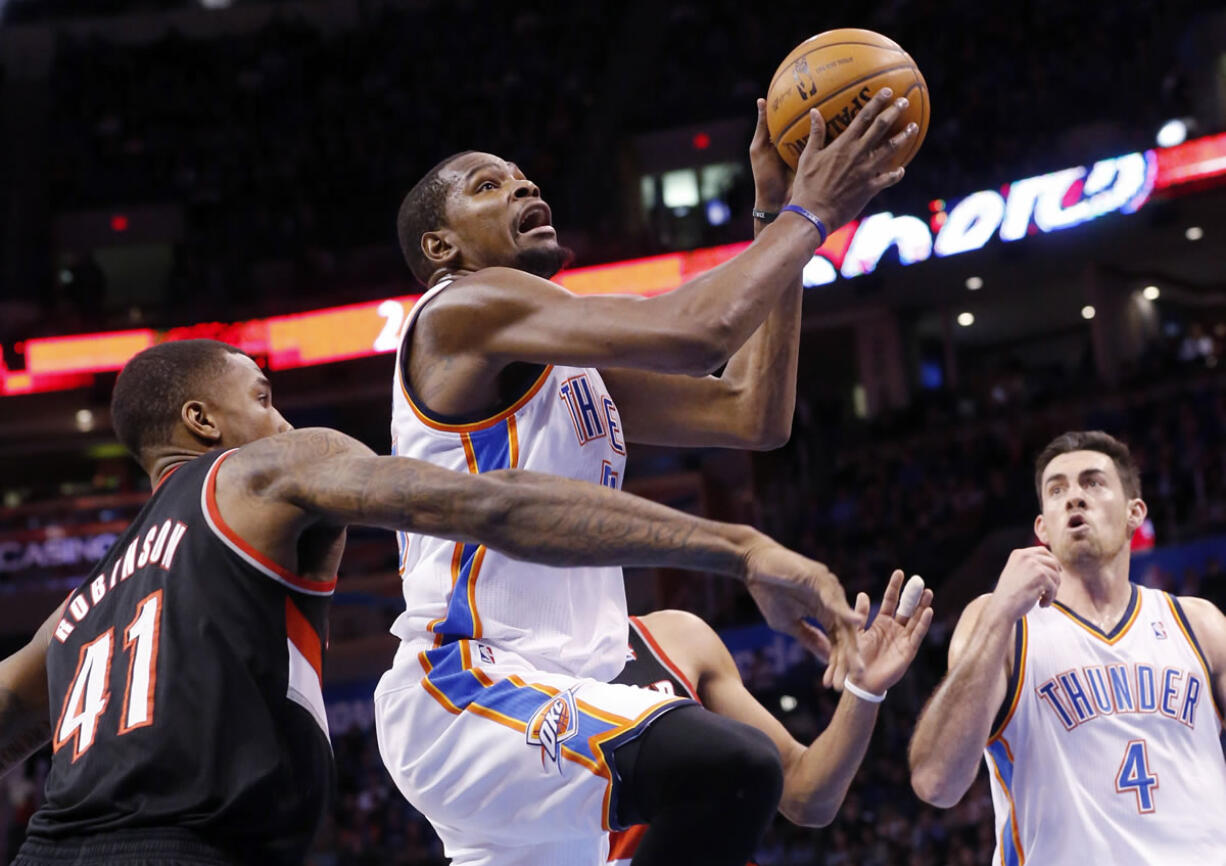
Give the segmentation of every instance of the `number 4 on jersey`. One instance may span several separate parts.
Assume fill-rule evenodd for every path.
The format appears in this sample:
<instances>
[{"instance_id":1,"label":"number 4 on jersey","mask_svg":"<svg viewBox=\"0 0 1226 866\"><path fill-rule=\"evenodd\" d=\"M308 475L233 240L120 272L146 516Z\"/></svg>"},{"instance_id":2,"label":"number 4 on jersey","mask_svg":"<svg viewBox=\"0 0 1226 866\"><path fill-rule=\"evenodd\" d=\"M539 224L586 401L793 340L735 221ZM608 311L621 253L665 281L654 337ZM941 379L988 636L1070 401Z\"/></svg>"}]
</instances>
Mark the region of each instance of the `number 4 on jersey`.
<instances>
[{"instance_id":1,"label":"number 4 on jersey","mask_svg":"<svg viewBox=\"0 0 1226 866\"><path fill-rule=\"evenodd\" d=\"M99 719L110 703L110 673L115 630L111 628L81 648L77 669L68 688L56 727L53 747L55 751L72 741L74 762L92 746L96 735ZM159 589L138 602L135 616L124 632L124 650L131 653L118 733L123 734L133 729L152 724L162 593Z\"/></svg>"},{"instance_id":2,"label":"number 4 on jersey","mask_svg":"<svg viewBox=\"0 0 1226 866\"><path fill-rule=\"evenodd\" d=\"M1115 781L1116 791L1123 794L1133 791L1137 798L1137 805L1139 813L1152 813L1156 809L1153 791L1159 787L1157 774L1149 771L1146 744L1144 740L1136 739L1128 743L1120 769Z\"/></svg>"}]
</instances>

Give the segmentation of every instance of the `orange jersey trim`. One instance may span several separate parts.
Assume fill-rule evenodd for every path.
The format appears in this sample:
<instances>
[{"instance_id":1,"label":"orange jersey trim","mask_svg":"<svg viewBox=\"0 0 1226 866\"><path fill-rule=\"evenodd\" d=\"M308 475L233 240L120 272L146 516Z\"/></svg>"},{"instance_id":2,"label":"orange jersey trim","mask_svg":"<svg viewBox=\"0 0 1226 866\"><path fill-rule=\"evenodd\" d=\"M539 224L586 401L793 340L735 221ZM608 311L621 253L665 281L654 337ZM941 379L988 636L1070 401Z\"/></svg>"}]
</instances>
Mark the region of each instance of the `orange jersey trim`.
<instances>
[{"instance_id":1,"label":"orange jersey trim","mask_svg":"<svg viewBox=\"0 0 1226 866\"><path fill-rule=\"evenodd\" d=\"M509 407L494 415L478 421L468 423L454 424L437 421L425 414L415 403L406 386L404 370L398 371L402 395L418 420L429 428L445 432L462 433L470 433L489 428L518 412L539 392L553 369L553 365L547 365L529 389Z\"/></svg>"},{"instance_id":2,"label":"orange jersey trim","mask_svg":"<svg viewBox=\"0 0 1226 866\"><path fill-rule=\"evenodd\" d=\"M1006 694L1006 698L1009 702L1009 707L1001 723L990 736L988 741L989 745L998 740L1003 740L1003 734L1012 718L1019 704L1024 685L1025 665L1028 648L1028 628L1025 616L1020 620L1022 636L1019 658L1014 659L1017 670L1017 674L1011 696ZM1005 743L1006 751L1010 750L1006 741Z\"/></svg>"},{"instance_id":3,"label":"orange jersey trim","mask_svg":"<svg viewBox=\"0 0 1226 866\"><path fill-rule=\"evenodd\" d=\"M1020 842L1017 820L1017 809L1010 788L1005 784L994 757L989 754L993 772L1009 803L1010 811L1010 829L1015 849L1018 854L1019 866L1025 863L1025 855ZM1007 741L1002 736L1001 741L1011 762L1016 764L1012 751ZM1002 866L1005 866L1004 854L1005 848L1002 837L1000 845Z\"/></svg>"},{"instance_id":4,"label":"orange jersey trim","mask_svg":"<svg viewBox=\"0 0 1226 866\"><path fill-rule=\"evenodd\" d=\"M1116 626L1115 634L1110 637L1094 626L1086 622L1079 616L1060 602L1053 602L1052 607L1060 612L1085 631L1106 644L1113 645L1120 641L1129 631L1137 619L1142 605L1139 592L1134 589L1132 611L1124 622Z\"/></svg>"},{"instance_id":5,"label":"orange jersey trim","mask_svg":"<svg viewBox=\"0 0 1226 866\"><path fill-rule=\"evenodd\" d=\"M1206 676L1206 685L1210 698L1210 702L1221 726L1224 721L1222 713L1218 706L1213 687L1213 678L1210 672L1207 662L1190 630L1191 626L1190 622L1185 622L1186 617L1170 593L1164 593L1167 603L1178 626L1198 660Z\"/></svg>"}]
</instances>

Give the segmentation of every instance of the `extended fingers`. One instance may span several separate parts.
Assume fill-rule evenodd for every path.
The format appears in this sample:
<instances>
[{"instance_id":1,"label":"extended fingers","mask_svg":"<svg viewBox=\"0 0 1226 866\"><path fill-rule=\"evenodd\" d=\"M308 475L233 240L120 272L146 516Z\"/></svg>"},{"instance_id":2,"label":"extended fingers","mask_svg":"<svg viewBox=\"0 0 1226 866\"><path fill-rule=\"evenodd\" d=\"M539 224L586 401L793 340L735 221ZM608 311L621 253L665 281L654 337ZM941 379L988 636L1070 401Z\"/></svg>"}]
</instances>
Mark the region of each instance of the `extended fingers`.
<instances>
[{"instance_id":1,"label":"extended fingers","mask_svg":"<svg viewBox=\"0 0 1226 866\"><path fill-rule=\"evenodd\" d=\"M882 599L879 615L893 617L897 609L903 583L904 574L902 570L896 569L891 575Z\"/></svg>"},{"instance_id":2,"label":"extended fingers","mask_svg":"<svg viewBox=\"0 0 1226 866\"><path fill-rule=\"evenodd\" d=\"M908 633L913 633L913 630L919 627L918 623L925 610L930 611L933 598L933 591L926 588L923 592L915 609L911 617L906 624L905 628Z\"/></svg>"},{"instance_id":3,"label":"extended fingers","mask_svg":"<svg viewBox=\"0 0 1226 866\"><path fill-rule=\"evenodd\" d=\"M769 134L766 116L766 103L765 99L759 98L757 101L757 124L753 138L752 145L756 145L760 146L769 144Z\"/></svg>"},{"instance_id":4,"label":"extended fingers","mask_svg":"<svg viewBox=\"0 0 1226 866\"><path fill-rule=\"evenodd\" d=\"M928 631L934 616L931 606L923 608L911 621L908 626L908 640L912 653L917 652L923 641ZM931 592L927 591L927 595L931 596Z\"/></svg>"},{"instance_id":5,"label":"extended fingers","mask_svg":"<svg viewBox=\"0 0 1226 866\"><path fill-rule=\"evenodd\" d=\"M802 620L798 620L796 629L793 634L801 643L823 663L828 661L832 653L832 646L830 640L821 630Z\"/></svg>"}]
</instances>

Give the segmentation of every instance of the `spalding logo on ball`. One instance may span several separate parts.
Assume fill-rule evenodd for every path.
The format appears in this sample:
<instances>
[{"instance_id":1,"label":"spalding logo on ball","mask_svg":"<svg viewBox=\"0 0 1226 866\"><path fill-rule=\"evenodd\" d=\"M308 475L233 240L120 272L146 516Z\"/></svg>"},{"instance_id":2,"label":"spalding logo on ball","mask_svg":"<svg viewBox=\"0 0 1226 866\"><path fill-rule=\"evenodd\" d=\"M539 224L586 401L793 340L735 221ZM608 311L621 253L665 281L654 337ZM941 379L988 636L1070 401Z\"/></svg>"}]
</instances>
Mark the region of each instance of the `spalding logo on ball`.
<instances>
[{"instance_id":1,"label":"spalding logo on ball","mask_svg":"<svg viewBox=\"0 0 1226 866\"><path fill-rule=\"evenodd\" d=\"M910 104L900 115L890 134L900 132L912 121L919 127L910 147L900 152L886 169L907 165L916 154L926 134L929 121L929 95L924 79L912 58L897 43L873 31L851 28L823 32L806 40L789 53L775 73L767 93L767 122L770 136L784 160L795 169L809 135L808 110L817 107L825 123L827 145L844 131L861 108L883 87L891 87L895 97L906 97Z\"/></svg>"}]
</instances>

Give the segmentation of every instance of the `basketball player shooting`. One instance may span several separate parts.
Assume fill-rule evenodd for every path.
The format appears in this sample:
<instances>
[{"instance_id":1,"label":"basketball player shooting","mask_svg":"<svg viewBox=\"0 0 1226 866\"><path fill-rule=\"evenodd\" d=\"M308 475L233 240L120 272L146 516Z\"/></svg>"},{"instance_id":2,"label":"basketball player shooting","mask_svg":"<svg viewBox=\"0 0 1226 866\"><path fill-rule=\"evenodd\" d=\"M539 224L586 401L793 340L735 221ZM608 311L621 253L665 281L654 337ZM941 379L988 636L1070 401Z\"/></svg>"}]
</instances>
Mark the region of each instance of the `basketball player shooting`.
<instances>
[{"instance_id":1,"label":"basketball player shooting","mask_svg":"<svg viewBox=\"0 0 1226 866\"><path fill-rule=\"evenodd\" d=\"M1138 586L1129 580L1131 537L1147 516L1136 467L1125 444L1102 432L1068 432L1052 441L1037 458L1035 482L1041 508L1034 529L1043 546L1013 551L993 592L968 604L951 638L948 675L921 714L910 748L911 782L920 799L941 807L955 806L974 781L980 753L988 766L996 818L997 850L992 862L1062 864L1113 863L1220 864L1226 851L1226 767L1219 738L1226 687L1226 617L1210 602Z\"/></svg>"},{"instance_id":2,"label":"basketball player shooting","mask_svg":"<svg viewBox=\"0 0 1226 866\"><path fill-rule=\"evenodd\" d=\"M397 220L402 249L413 274L429 288L406 325L397 359L392 431L393 451L467 473L516 466L619 487L628 444L774 448L788 437L794 401L803 267L829 232L858 214L874 193L899 181L903 170L884 168L917 132L914 124L889 135L905 103L885 88L869 101L839 138L824 150L821 115L810 111L810 135L789 192L781 160L769 145L762 102L753 150L759 209L768 221L747 251L661 297L575 296L548 281L568 260L539 190L517 166L489 153L465 152L440 162L408 192ZM376 692L375 715L382 757L401 791L432 822L456 866L602 863L607 829L651 823L635 866L666 863L743 864L777 807L782 775L775 743L755 728L650 690L610 683L624 665L628 626L621 570L591 566L556 572L517 563L490 550L401 535L405 611L392 628L403 644ZM824 573L784 588L747 584L768 623L830 660L825 680L839 689L859 674L855 615L834 575ZM650 801L632 793L659 791ZM805 619L821 621L825 635Z\"/></svg>"},{"instance_id":3,"label":"basketball player shooting","mask_svg":"<svg viewBox=\"0 0 1226 866\"><path fill-rule=\"evenodd\" d=\"M665 610L631 618L629 659L615 681L695 699L708 709L751 726L767 735L781 752L783 783L779 811L796 825L826 827L834 818L865 755L885 693L904 675L923 641L932 619L932 591L923 589L911 604L901 600L904 573L897 571L892 575L873 623L857 635L863 667L856 680L870 700L845 690L826 729L807 747L795 739L780 721L758 702L742 682L737 665L716 632L700 618L683 611ZM611 835L608 863L630 866L648 828L637 826ZM860 592L855 609L867 619L870 598ZM644 791L642 798L656 797L656 792Z\"/></svg>"},{"instance_id":4,"label":"basketball player shooting","mask_svg":"<svg viewBox=\"0 0 1226 866\"><path fill-rule=\"evenodd\" d=\"M794 583L824 572L821 566L785 550L752 529L701 520L621 492L550 476L510 471L474 476L399 457L377 457L361 443L330 429L292 430L273 405L270 385L251 358L220 342L197 340L156 345L131 359L117 381L111 408L117 434L151 477L155 493L106 556L24 648L0 663L0 766L7 770L50 738L54 749L44 804L33 817L17 864L299 864L323 816L332 787L332 761L321 681L327 610L349 523L430 534L548 563L663 564L729 573L754 582Z\"/></svg>"}]
</instances>

